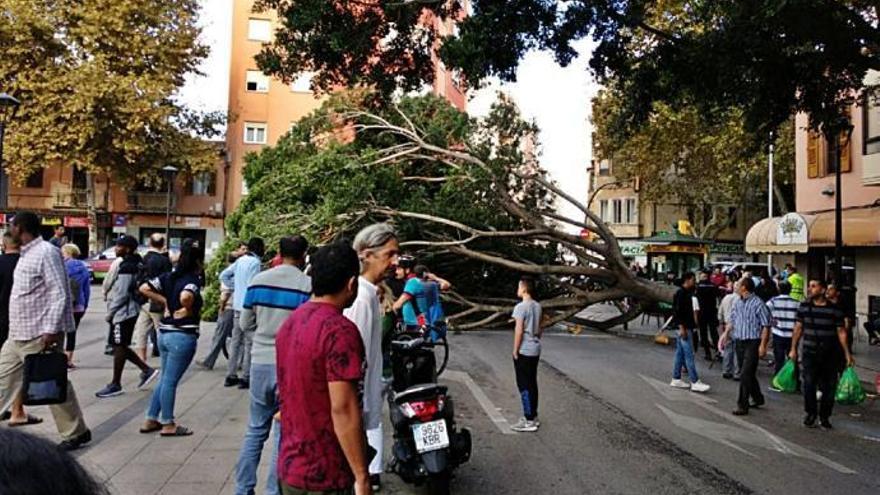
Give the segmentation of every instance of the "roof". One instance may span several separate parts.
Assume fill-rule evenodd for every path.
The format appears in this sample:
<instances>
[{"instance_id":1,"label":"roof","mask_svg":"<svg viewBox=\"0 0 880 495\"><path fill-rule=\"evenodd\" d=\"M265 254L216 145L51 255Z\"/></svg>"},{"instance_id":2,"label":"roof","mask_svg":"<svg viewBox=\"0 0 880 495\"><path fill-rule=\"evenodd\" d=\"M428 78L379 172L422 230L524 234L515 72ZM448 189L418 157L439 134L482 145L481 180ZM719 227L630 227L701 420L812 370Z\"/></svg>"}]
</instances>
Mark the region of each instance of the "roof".
<instances>
[{"instance_id":1,"label":"roof","mask_svg":"<svg viewBox=\"0 0 880 495\"><path fill-rule=\"evenodd\" d=\"M713 242L688 235L684 235L676 231L674 232L666 232L664 231L647 238L642 239L641 242L651 244L688 244L701 245L710 244Z\"/></svg>"}]
</instances>

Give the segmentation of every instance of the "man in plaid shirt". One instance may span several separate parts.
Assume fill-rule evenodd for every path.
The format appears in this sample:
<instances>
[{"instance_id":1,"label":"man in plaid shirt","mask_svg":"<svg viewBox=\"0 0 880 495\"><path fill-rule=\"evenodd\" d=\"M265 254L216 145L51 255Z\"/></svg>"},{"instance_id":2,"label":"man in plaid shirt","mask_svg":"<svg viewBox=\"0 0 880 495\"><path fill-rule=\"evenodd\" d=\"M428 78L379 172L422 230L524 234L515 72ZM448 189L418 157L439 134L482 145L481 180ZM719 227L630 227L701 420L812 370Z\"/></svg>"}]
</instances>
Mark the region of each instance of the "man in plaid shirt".
<instances>
[{"instance_id":1,"label":"man in plaid shirt","mask_svg":"<svg viewBox=\"0 0 880 495\"><path fill-rule=\"evenodd\" d=\"M44 351L60 352L65 333L74 329L69 281L59 250L39 237L40 218L32 213L19 213L14 218L11 235L21 244L21 256L15 271L9 307L10 319L10 335L0 351L0 413L6 411L21 390L23 379L22 369L26 356ZM68 382L67 403L49 406L63 441L59 446L67 451L77 449L91 440L91 434L86 425L72 385Z\"/></svg>"}]
</instances>

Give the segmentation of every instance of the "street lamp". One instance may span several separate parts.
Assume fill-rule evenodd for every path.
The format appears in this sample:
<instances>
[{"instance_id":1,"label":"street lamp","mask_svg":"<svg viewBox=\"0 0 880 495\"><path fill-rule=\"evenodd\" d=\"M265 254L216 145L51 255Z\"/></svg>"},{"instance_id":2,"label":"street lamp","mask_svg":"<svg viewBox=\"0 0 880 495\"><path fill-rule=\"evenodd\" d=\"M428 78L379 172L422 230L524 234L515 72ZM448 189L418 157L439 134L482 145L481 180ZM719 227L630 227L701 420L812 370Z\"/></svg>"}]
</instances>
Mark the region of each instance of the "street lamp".
<instances>
[{"instance_id":1,"label":"street lamp","mask_svg":"<svg viewBox=\"0 0 880 495\"><path fill-rule=\"evenodd\" d=\"M13 119L20 105L20 101L7 93L0 93L0 208L4 208L7 206L8 192L8 180L3 163L3 144L6 124Z\"/></svg>"},{"instance_id":2,"label":"street lamp","mask_svg":"<svg viewBox=\"0 0 880 495\"><path fill-rule=\"evenodd\" d=\"M171 217L172 195L173 184L175 175L178 171L178 168L170 165L163 167L163 170L167 183L166 214L166 225L165 234L166 248L170 250L170 231Z\"/></svg>"}]
</instances>

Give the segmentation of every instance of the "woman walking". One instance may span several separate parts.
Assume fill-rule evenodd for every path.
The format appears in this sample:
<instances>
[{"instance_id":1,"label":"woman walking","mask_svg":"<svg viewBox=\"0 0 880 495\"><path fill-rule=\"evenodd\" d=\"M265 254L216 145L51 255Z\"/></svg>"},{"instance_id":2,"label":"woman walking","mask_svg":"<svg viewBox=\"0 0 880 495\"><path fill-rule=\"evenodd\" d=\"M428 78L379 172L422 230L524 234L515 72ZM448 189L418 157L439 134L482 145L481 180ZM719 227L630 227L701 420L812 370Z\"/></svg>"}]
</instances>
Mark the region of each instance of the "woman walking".
<instances>
[{"instance_id":1,"label":"woman walking","mask_svg":"<svg viewBox=\"0 0 880 495\"><path fill-rule=\"evenodd\" d=\"M183 242L177 264L174 270L142 285L139 290L151 300L162 305L165 309L159 328L159 345L161 360L161 377L158 385L154 390L141 433L149 433L159 431L161 436L171 437L192 435L193 431L175 423L174 408L177 386L182 376L189 366L195 354L202 306L201 288L202 250L197 244L190 242Z\"/></svg>"},{"instance_id":2,"label":"woman walking","mask_svg":"<svg viewBox=\"0 0 880 495\"><path fill-rule=\"evenodd\" d=\"M76 343L76 332L81 320L87 309L90 297L90 285L91 279L87 265L79 259L81 252L77 245L71 243L63 245L61 250L65 263L66 270L70 281L73 306L73 314L75 323L74 330L66 335L65 344L65 352L68 363L68 368L75 368L73 355Z\"/></svg>"}]
</instances>

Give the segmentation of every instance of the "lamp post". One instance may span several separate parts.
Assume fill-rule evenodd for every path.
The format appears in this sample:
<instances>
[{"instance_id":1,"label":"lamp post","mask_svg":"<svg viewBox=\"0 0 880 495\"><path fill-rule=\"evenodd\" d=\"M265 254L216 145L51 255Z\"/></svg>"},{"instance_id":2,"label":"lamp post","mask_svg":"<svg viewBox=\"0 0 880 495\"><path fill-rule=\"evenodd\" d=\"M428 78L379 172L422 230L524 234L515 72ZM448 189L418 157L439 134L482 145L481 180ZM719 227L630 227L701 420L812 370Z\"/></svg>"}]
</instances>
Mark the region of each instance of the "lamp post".
<instances>
[{"instance_id":1,"label":"lamp post","mask_svg":"<svg viewBox=\"0 0 880 495\"><path fill-rule=\"evenodd\" d=\"M166 248L170 250L170 230L171 218L172 196L173 184L175 175L178 171L178 168L169 165L162 168L167 182L166 214L166 225L165 234Z\"/></svg>"},{"instance_id":2,"label":"lamp post","mask_svg":"<svg viewBox=\"0 0 880 495\"><path fill-rule=\"evenodd\" d=\"M6 93L0 93L0 208L6 208L8 200L8 180L3 161L3 144L6 124L15 116L20 104L19 100Z\"/></svg>"}]
</instances>

